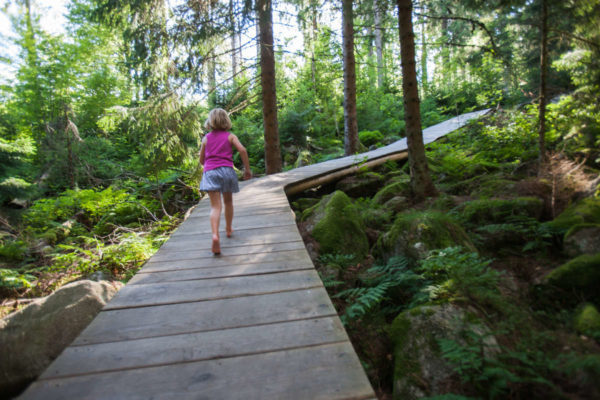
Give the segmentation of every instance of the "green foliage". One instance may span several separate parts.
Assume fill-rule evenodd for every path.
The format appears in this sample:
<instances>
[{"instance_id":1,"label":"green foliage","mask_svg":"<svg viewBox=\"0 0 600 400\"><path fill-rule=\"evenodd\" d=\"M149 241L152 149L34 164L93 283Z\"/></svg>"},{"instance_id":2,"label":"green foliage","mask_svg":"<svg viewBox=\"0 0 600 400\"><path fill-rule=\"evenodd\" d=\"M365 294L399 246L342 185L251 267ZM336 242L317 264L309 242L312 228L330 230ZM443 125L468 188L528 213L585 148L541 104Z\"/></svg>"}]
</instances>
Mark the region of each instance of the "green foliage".
<instances>
[{"instance_id":1,"label":"green foliage","mask_svg":"<svg viewBox=\"0 0 600 400\"><path fill-rule=\"evenodd\" d=\"M25 273L21 273L15 270L11 269L6 269L2 268L0 271L0 288L20 289L25 288L30 288L36 279L36 277L30 274Z\"/></svg>"},{"instance_id":2,"label":"green foliage","mask_svg":"<svg viewBox=\"0 0 600 400\"><path fill-rule=\"evenodd\" d=\"M364 130L366 131L360 131L358 134L360 142L365 146L368 147L375 145L381 145L381 141L384 139L384 135L381 132L377 131L368 131Z\"/></svg>"},{"instance_id":3,"label":"green foliage","mask_svg":"<svg viewBox=\"0 0 600 400\"><path fill-rule=\"evenodd\" d=\"M14 240L10 240L4 241L0 246L0 257L10 260L15 261L22 261L25 257L27 253L28 249L28 245L25 241L18 239Z\"/></svg>"},{"instance_id":4,"label":"green foliage","mask_svg":"<svg viewBox=\"0 0 600 400\"><path fill-rule=\"evenodd\" d=\"M422 277L414 273L409 267L409 259L401 257L390 258L387 264L383 265L377 265L367 270L365 275L362 279L363 286L359 287L351 288L341 291L334 296L336 298L343 298L348 304L342 317L342 321L346 324L353 320L359 319L369 312L373 312L375 308L385 301L390 300L390 293L395 290L399 290L406 291L407 295L413 293L415 286L422 282ZM390 315L396 314L399 310L398 304L391 303L388 307L383 309L384 313Z\"/></svg>"},{"instance_id":5,"label":"green foliage","mask_svg":"<svg viewBox=\"0 0 600 400\"><path fill-rule=\"evenodd\" d=\"M492 307L499 311L504 313L502 296L498 290L498 284L502 276L499 272L489 267L491 261L481 257L476 253L468 251L461 247L456 246L438 250L433 250L426 259L420 261L418 270L431 284L423 289L431 300L466 300L488 307Z\"/></svg>"}]
</instances>

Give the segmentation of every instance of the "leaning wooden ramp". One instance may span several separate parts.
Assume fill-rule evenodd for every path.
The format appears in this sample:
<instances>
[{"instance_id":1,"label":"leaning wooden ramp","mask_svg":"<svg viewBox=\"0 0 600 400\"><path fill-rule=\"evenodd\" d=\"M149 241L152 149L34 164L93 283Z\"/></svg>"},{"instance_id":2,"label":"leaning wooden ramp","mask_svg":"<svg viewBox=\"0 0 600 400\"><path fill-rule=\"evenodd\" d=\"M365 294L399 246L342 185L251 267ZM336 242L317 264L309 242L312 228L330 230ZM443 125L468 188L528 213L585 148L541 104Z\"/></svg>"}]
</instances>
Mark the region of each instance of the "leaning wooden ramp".
<instances>
[{"instance_id":1,"label":"leaning wooden ramp","mask_svg":"<svg viewBox=\"0 0 600 400\"><path fill-rule=\"evenodd\" d=\"M22 399L287 399L374 399L375 395L354 350L305 248L285 193L294 192L323 181L333 174L351 173L357 162L377 163L405 152L406 144L401 142L355 157L347 157L245 182L235 198L234 236L221 239L222 256L214 257L210 251L211 237L208 219L209 202L204 200L161 248L113 299L81 334L22 395ZM484 112L476 112L456 118L425 130L424 139L429 142L463 125Z\"/></svg>"}]
</instances>

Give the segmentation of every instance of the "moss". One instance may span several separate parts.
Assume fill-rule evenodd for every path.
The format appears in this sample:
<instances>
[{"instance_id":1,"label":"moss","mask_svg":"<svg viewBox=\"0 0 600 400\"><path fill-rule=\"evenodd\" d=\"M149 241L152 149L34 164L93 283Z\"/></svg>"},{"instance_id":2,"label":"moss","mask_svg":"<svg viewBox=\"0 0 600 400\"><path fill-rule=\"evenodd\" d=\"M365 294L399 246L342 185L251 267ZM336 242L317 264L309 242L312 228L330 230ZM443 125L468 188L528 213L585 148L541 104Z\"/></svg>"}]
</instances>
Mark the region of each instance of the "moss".
<instances>
[{"instance_id":1,"label":"moss","mask_svg":"<svg viewBox=\"0 0 600 400\"><path fill-rule=\"evenodd\" d=\"M393 178L391 183L385 186L375 194L372 200L376 204L383 204L387 201L396 196L401 195L406 195L410 193L410 179L407 175L403 174Z\"/></svg>"},{"instance_id":2,"label":"moss","mask_svg":"<svg viewBox=\"0 0 600 400\"><path fill-rule=\"evenodd\" d=\"M315 198L299 198L292 203L293 208L297 210L302 211L306 210L316 205L319 201L319 199Z\"/></svg>"},{"instance_id":3,"label":"moss","mask_svg":"<svg viewBox=\"0 0 600 400\"><path fill-rule=\"evenodd\" d=\"M557 217L552 221L545 223L544 226L551 231L562 235L563 234L568 232L573 226L585 223L600 224L600 198L590 197L571 205Z\"/></svg>"},{"instance_id":4,"label":"moss","mask_svg":"<svg viewBox=\"0 0 600 400\"><path fill-rule=\"evenodd\" d=\"M586 303L579 309L575 317L574 325L576 330L581 333L596 339L600 339L600 313L593 304Z\"/></svg>"},{"instance_id":5,"label":"moss","mask_svg":"<svg viewBox=\"0 0 600 400\"><path fill-rule=\"evenodd\" d=\"M312 236L316 239L320 246L321 253L342 254L354 254L354 261L362 260L367 254L369 249L368 240L362 226L360 216L354 207L349 197L342 191L337 191L333 193L324 206L324 215L316 224L312 232Z\"/></svg>"},{"instance_id":6,"label":"moss","mask_svg":"<svg viewBox=\"0 0 600 400\"><path fill-rule=\"evenodd\" d=\"M598 297L598 287L600 287L600 253L592 255L585 254L573 259L552 271L546 278L547 282L552 285L568 290L573 289L580 291L591 296Z\"/></svg>"},{"instance_id":7,"label":"moss","mask_svg":"<svg viewBox=\"0 0 600 400\"><path fill-rule=\"evenodd\" d=\"M509 193L514 190L515 182L513 181L500 178L496 178L481 182L480 186L473 191L472 195L476 197L483 197L488 198L496 196L499 193Z\"/></svg>"},{"instance_id":8,"label":"moss","mask_svg":"<svg viewBox=\"0 0 600 400\"><path fill-rule=\"evenodd\" d=\"M564 239L566 240L571 236L584 229L593 228L600 228L600 223L582 223L574 225L565 233Z\"/></svg>"},{"instance_id":9,"label":"moss","mask_svg":"<svg viewBox=\"0 0 600 400\"><path fill-rule=\"evenodd\" d=\"M512 199L484 199L467 202L454 209L454 212L458 214L460 220L471 225L480 225L500 223L505 222L508 217L515 216L524 216L539 219L543 206L543 200L535 197L523 197Z\"/></svg>"},{"instance_id":10,"label":"moss","mask_svg":"<svg viewBox=\"0 0 600 400\"><path fill-rule=\"evenodd\" d=\"M460 245L472 251L476 250L463 228L448 215L437 211L418 211L399 214L388 232L380 238L377 244L377 251L385 258L395 255L404 255L418 260L422 256L421 252ZM417 250L417 242L422 244L423 250Z\"/></svg>"},{"instance_id":11,"label":"moss","mask_svg":"<svg viewBox=\"0 0 600 400\"><path fill-rule=\"evenodd\" d=\"M410 339L411 327L411 321L408 315L413 309L398 315L393 322L390 329L390 338L394 346L394 385L396 386L394 392L394 399L405 399L415 397L406 389L412 385L418 385L421 383L420 374L420 363L418 357L417 349L412 349L408 351L401 351L407 348L406 343ZM406 379L408 384L402 385L399 387L395 385L399 379Z\"/></svg>"}]
</instances>

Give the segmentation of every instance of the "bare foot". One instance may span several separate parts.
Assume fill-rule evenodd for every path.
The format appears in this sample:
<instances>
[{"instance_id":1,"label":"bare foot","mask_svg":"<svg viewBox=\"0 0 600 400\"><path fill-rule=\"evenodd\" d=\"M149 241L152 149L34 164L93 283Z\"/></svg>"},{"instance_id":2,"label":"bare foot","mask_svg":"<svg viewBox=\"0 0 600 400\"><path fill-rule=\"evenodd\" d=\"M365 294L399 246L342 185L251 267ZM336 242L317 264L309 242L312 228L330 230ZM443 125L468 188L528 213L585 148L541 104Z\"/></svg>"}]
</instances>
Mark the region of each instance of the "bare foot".
<instances>
[{"instance_id":1,"label":"bare foot","mask_svg":"<svg viewBox=\"0 0 600 400\"><path fill-rule=\"evenodd\" d=\"M233 230L231 229L229 230L227 230L226 233L227 238L231 238L233 233Z\"/></svg>"},{"instance_id":2,"label":"bare foot","mask_svg":"<svg viewBox=\"0 0 600 400\"><path fill-rule=\"evenodd\" d=\"M221 251L220 248L220 244L219 237L217 236L213 236L212 241L212 251L214 255L220 255Z\"/></svg>"}]
</instances>

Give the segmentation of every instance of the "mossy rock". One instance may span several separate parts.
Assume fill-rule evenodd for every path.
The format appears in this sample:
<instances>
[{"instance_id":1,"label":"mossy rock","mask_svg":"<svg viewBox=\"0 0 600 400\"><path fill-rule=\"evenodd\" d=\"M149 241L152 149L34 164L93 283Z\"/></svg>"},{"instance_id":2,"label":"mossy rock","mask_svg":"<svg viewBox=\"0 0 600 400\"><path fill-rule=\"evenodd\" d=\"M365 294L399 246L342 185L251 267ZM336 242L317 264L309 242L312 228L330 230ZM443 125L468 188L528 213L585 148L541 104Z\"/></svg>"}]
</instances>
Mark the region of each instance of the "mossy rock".
<instances>
[{"instance_id":1,"label":"mossy rock","mask_svg":"<svg viewBox=\"0 0 600 400\"><path fill-rule=\"evenodd\" d=\"M600 253L592 255L586 254L573 259L551 271L546 277L546 282L554 286L567 290L576 290L596 299L600 298L598 294L598 289L600 286Z\"/></svg>"},{"instance_id":2,"label":"mossy rock","mask_svg":"<svg viewBox=\"0 0 600 400\"><path fill-rule=\"evenodd\" d=\"M414 259L423 259L430 250L456 246L462 246L474 252L477 250L462 227L448 215L437 211L418 211L399 214L393 224L390 230L379 239L376 248L377 253L384 258L388 259L394 256L407 256Z\"/></svg>"},{"instance_id":3,"label":"mossy rock","mask_svg":"<svg viewBox=\"0 0 600 400\"><path fill-rule=\"evenodd\" d=\"M316 205L305 212L310 212L310 216L307 216L307 227L320 246L320 254L350 254L354 255L354 261L360 261L367 255L369 248L368 239L364 230L360 215L352 203L351 199L343 191L336 191L330 195L326 196Z\"/></svg>"},{"instance_id":4,"label":"mossy rock","mask_svg":"<svg viewBox=\"0 0 600 400\"><path fill-rule=\"evenodd\" d=\"M494 337L489 334L489 330L474 316L451 304L431 306L424 306L405 311L398 315L393 322L390 329L390 338L394 346L394 366L393 399L398 400L408 400L440 394L444 388L444 383L454 374L454 370L442 356L438 341L442 339L453 340L461 344L465 344L464 336L466 331L473 331L485 338L483 349L485 357L491 357L497 353L498 345Z\"/></svg>"},{"instance_id":5,"label":"mossy rock","mask_svg":"<svg viewBox=\"0 0 600 400\"><path fill-rule=\"evenodd\" d=\"M309 198L300 198L292 202L292 205L294 209L299 211L302 212L316 205L316 204L321 200L317 198L313 198L307 197Z\"/></svg>"},{"instance_id":6,"label":"mossy rock","mask_svg":"<svg viewBox=\"0 0 600 400\"><path fill-rule=\"evenodd\" d=\"M475 197L480 197L489 198L497 196L498 193L513 193L517 182L501 178L493 178L495 179L484 180L480 183L479 187L472 191L471 195Z\"/></svg>"},{"instance_id":7,"label":"mossy rock","mask_svg":"<svg viewBox=\"0 0 600 400\"><path fill-rule=\"evenodd\" d=\"M385 186L381 189L374 195L372 200L376 204L383 204L392 198L396 196L403 196L411 194L410 178L407 174L403 174L395 177Z\"/></svg>"},{"instance_id":8,"label":"mossy rock","mask_svg":"<svg viewBox=\"0 0 600 400\"><path fill-rule=\"evenodd\" d=\"M600 224L584 223L575 225L568 230L564 238L564 250L569 256L574 257L584 254L591 254L600 253Z\"/></svg>"},{"instance_id":9,"label":"mossy rock","mask_svg":"<svg viewBox=\"0 0 600 400\"><path fill-rule=\"evenodd\" d=\"M544 227L551 231L561 235L566 234L573 226L585 223L600 224L600 198L594 197L588 197L570 206L552 221L545 223Z\"/></svg>"},{"instance_id":10,"label":"mossy rock","mask_svg":"<svg viewBox=\"0 0 600 400\"><path fill-rule=\"evenodd\" d=\"M597 340L600 340L600 313L594 305L589 303L587 303L580 307L577 311L574 321L574 327L578 332L588 336L592 337Z\"/></svg>"},{"instance_id":11,"label":"mossy rock","mask_svg":"<svg viewBox=\"0 0 600 400\"><path fill-rule=\"evenodd\" d=\"M509 217L518 216L529 217L539 219L543 209L543 200L535 197L522 197L511 199L483 199L466 202L459 206L453 210L458 216L459 220L470 225L477 226L483 225L504 223Z\"/></svg>"},{"instance_id":12,"label":"mossy rock","mask_svg":"<svg viewBox=\"0 0 600 400\"><path fill-rule=\"evenodd\" d=\"M368 172L363 174L355 175L347 177L339 181L336 185L336 190L340 190L347 194L348 196L353 198L366 197L370 197L374 195L383 183L384 179L382 175L374 172Z\"/></svg>"}]
</instances>

